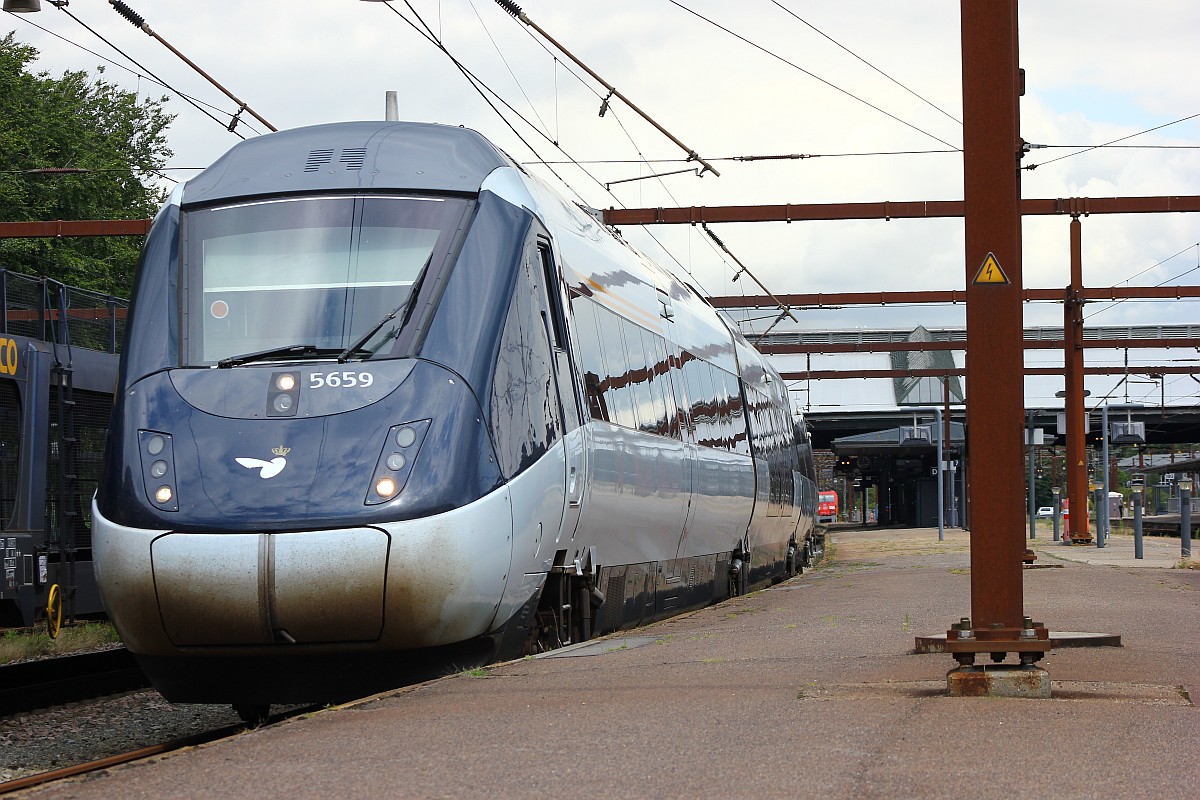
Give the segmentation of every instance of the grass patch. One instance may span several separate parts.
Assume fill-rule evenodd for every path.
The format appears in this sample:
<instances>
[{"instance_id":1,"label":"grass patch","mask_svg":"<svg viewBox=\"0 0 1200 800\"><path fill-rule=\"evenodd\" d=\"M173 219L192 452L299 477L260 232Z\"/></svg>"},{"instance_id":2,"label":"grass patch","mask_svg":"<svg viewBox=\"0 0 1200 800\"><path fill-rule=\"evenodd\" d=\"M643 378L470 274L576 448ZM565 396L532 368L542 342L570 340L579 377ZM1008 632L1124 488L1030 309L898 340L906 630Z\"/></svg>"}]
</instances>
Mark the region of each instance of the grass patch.
<instances>
[{"instance_id":1,"label":"grass patch","mask_svg":"<svg viewBox=\"0 0 1200 800\"><path fill-rule=\"evenodd\" d=\"M489 676L488 670L484 667L480 666L462 670L461 675L477 678L485 678Z\"/></svg>"},{"instance_id":2,"label":"grass patch","mask_svg":"<svg viewBox=\"0 0 1200 800\"><path fill-rule=\"evenodd\" d=\"M117 632L110 623L98 622L84 622L62 628L57 639L51 639L44 629L18 629L7 631L0 640L0 664L43 657L64 655L91 650L121 642Z\"/></svg>"}]
</instances>

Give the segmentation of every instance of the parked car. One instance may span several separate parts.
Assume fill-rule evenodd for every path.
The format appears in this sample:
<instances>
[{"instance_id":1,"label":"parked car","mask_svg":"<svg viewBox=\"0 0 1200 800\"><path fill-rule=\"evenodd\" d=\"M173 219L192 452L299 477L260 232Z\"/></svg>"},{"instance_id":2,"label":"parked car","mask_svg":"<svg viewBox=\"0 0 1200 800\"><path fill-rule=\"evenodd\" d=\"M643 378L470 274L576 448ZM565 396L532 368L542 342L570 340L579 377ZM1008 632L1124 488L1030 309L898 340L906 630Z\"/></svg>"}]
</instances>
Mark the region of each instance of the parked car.
<instances>
[{"instance_id":1,"label":"parked car","mask_svg":"<svg viewBox=\"0 0 1200 800\"><path fill-rule=\"evenodd\" d=\"M1053 517L1054 511L1052 507L1039 507L1036 513L1036 517L1042 518L1043 517L1048 518Z\"/></svg>"}]
</instances>

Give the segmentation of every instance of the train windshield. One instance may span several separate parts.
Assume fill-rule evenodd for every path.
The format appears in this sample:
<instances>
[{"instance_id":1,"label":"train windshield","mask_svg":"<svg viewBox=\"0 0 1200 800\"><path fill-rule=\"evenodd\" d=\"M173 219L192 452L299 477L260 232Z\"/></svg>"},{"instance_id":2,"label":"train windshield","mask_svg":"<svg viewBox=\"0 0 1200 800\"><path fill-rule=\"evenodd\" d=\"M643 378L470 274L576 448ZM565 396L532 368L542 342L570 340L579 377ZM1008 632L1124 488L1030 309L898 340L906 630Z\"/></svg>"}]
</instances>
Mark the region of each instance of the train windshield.
<instances>
[{"instance_id":1,"label":"train windshield","mask_svg":"<svg viewBox=\"0 0 1200 800\"><path fill-rule=\"evenodd\" d=\"M354 346L397 307L402 311L363 342L355 357L389 356L407 318L403 308L427 273L445 269L447 255L470 202L454 198L381 197L290 198L185 212L186 265L185 269L187 361L194 366L241 360L245 355L292 349L297 353L339 353Z\"/></svg>"}]
</instances>

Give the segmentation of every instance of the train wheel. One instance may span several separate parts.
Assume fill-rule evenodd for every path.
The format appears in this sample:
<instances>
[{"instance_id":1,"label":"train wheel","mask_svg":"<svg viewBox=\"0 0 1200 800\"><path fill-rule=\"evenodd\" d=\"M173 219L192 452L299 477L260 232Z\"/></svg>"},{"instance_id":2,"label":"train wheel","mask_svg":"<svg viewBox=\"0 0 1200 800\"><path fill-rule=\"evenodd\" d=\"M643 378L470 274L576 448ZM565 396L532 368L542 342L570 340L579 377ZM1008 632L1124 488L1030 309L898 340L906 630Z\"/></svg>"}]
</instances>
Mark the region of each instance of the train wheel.
<instances>
[{"instance_id":1,"label":"train wheel","mask_svg":"<svg viewBox=\"0 0 1200 800\"><path fill-rule=\"evenodd\" d=\"M746 583L746 565L744 559L744 552L741 546L732 554L728 575L727 598L735 597L745 593Z\"/></svg>"},{"instance_id":2,"label":"train wheel","mask_svg":"<svg viewBox=\"0 0 1200 800\"><path fill-rule=\"evenodd\" d=\"M46 610L47 632L51 639L57 638L61 629L63 612L61 591L57 583L51 586L48 596Z\"/></svg>"},{"instance_id":3,"label":"train wheel","mask_svg":"<svg viewBox=\"0 0 1200 800\"><path fill-rule=\"evenodd\" d=\"M270 707L269 704L235 704L232 709L246 725L253 728L257 728L266 722L269 716Z\"/></svg>"}]
</instances>

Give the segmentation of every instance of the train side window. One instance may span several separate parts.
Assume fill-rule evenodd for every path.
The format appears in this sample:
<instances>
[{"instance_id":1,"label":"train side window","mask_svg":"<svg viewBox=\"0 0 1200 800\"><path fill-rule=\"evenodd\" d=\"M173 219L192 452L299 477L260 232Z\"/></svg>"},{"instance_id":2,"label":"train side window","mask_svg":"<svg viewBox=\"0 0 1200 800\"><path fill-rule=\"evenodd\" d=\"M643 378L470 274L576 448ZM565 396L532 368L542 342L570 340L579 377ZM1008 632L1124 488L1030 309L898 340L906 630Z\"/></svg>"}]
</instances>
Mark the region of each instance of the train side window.
<instances>
[{"instance_id":1,"label":"train side window","mask_svg":"<svg viewBox=\"0 0 1200 800\"><path fill-rule=\"evenodd\" d=\"M730 387L731 395L730 405L731 413L732 436L733 440L732 449L740 454L749 455L750 451L749 444L749 437L744 404L741 393L741 384L736 376L730 375L731 383Z\"/></svg>"},{"instance_id":2,"label":"train side window","mask_svg":"<svg viewBox=\"0 0 1200 800\"><path fill-rule=\"evenodd\" d=\"M716 394L716 405L719 448L732 451L733 428L731 412L731 395L729 387L730 374L719 368L713 367L714 390Z\"/></svg>"},{"instance_id":3,"label":"train side window","mask_svg":"<svg viewBox=\"0 0 1200 800\"><path fill-rule=\"evenodd\" d=\"M658 415L658 432L665 436L678 436L676 427L673 423L675 415L673 396L671 391L668 364L669 359L666 341L661 336L651 333L647 333L650 343L652 377Z\"/></svg>"},{"instance_id":4,"label":"train side window","mask_svg":"<svg viewBox=\"0 0 1200 800\"><path fill-rule=\"evenodd\" d=\"M543 318L545 299L539 285L542 281L541 265L531 251L527 251L520 268L498 347L490 401L490 415L493 440L502 472L507 478L518 474L543 454L564 433L554 376L554 354Z\"/></svg>"},{"instance_id":5,"label":"train side window","mask_svg":"<svg viewBox=\"0 0 1200 800\"><path fill-rule=\"evenodd\" d=\"M606 394L610 422L634 429L637 425L632 386L630 386L629 366L620 318L608 310L597 304L595 308L599 337L602 343L608 388Z\"/></svg>"},{"instance_id":6,"label":"train side window","mask_svg":"<svg viewBox=\"0 0 1200 800\"><path fill-rule=\"evenodd\" d=\"M622 326L629 359L629 366L639 430L654 434L657 414L653 387L651 383L651 371L652 357L646 346L646 332L636 325L626 323Z\"/></svg>"},{"instance_id":7,"label":"train side window","mask_svg":"<svg viewBox=\"0 0 1200 800\"><path fill-rule=\"evenodd\" d=\"M715 434L714 413L715 399L712 387L710 364L699 359L694 359L687 363L684 370L687 381L689 397L691 401L692 416L697 443L709 447L713 446Z\"/></svg>"},{"instance_id":8,"label":"train side window","mask_svg":"<svg viewBox=\"0 0 1200 800\"><path fill-rule=\"evenodd\" d=\"M561 293L548 241L539 239L537 246L550 307L550 327L553 346L561 350L565 350L567 341L565 318L561 306Z\"/></svg>"},{"instance_id":9,"label":"train side window","mask_svg":"<svg viewBox=\"0 0 1200 800\"><path fill-rule=\"evenodd\" d=\"M692 357L674 344L670 342L668 357L668 372L669 382L665 389L671 396L671 403L675 409L675 414L671 421L672 435L679 439L689 441L689 437L683 431L691 429L688 413L690 407L686 385L684 370L685 359Z\"/></svg>"},{"instance_id":10,"label":"train side window","mask_svg":"<svg viewBox=\"0 0 1200 800\"><path fill-rule=\"evenodd\" d=\"M661 337L649 331L641 330L642 349L645 355L646 385L650 400L645 416L640 418L642 431L665 436L669 431L665 401L662 390L663 377L661 373L662 361L665 355L661 346Z\"/></svg>"},{"instance_id":11,"label":"train side window","mask_svg":"<svg viewBox=\"0 0 1200 800\"><path fill-rule=\"evenodd\" d=\"M577 297L571 306L579 338L578 348L588 403L589 414L594 419L608 421L610 418L606 395L608 387L607 377L600 335L597 323L595 304L586 298Z\"/></svg>"}]
</instances>

